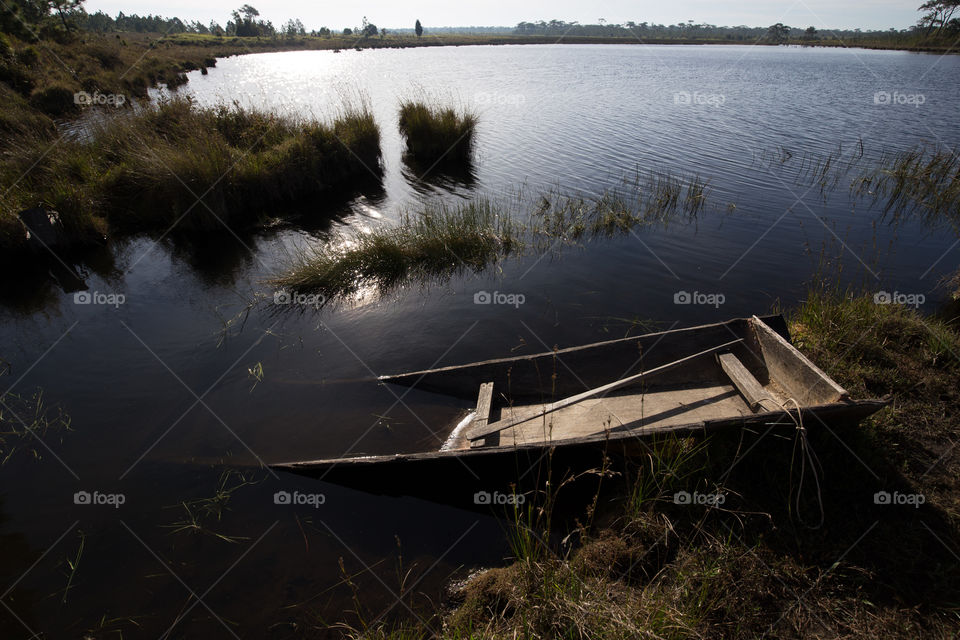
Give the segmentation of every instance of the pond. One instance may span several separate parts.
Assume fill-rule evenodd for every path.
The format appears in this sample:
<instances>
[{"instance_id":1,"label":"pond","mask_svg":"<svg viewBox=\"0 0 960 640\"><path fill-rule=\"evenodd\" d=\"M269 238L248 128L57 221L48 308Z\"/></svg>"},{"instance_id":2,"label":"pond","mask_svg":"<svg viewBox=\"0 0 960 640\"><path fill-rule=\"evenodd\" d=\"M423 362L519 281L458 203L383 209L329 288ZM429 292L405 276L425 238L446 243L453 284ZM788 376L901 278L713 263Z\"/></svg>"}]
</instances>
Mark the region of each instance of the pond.
<instances>
[{"instance_id":1,"label":"pond","mask_svg":"<svg viewBox=\"0 0 960 640\"><path fill-rule=\"evenodd\" d=\"M205 76L195 72L180 90L206 105L232 102L326 120L347 102L367 101L382 128L383 174L380 187L346 202L319 200L292 223L260 231L122 241L77 267L88 297L71 282L42 273L7 280L0 297L4 387L29 400L41 388L45 405L70 415L70 429L51 426L40 441L28 437L0 470L0 581L9 610L0 610L1 635L19 638L27 628L61 638L122 628L124 637L265 636L269 628L283 638L293 627L352 619L350 575L373 614L403 615L440 597L444 584L476 567L501 564L510 552L498 519L411 498L376 496L264 470L262 462L438 448L468 403L416 391L405 394L374 383L375 376L575 345L636 333L641 326L680 327L770 311L795 304L819 274L870 290L922 295L924 311L933 311L947 296L938 281L958 268L958 233L947 221L888 220L842 185L825 193L795 178L778 157L824 157L840 148L872 158L924 142L954 146L959 142L960 58L893 52L789 47L560 45L286 52L225 58ZM708 180L707 203L697 219L638 229L626 235L508 260L500 268L439 282L410 284L381 297L368 292L345 304L280 310L266 281L300 248L325 242L334 234L388 224L424 203L484 197L508 200L545 191L598 196L631 175L653 171ZM479 114L474 161L468 171L448 176L405 164L396 119L400 100L417 96L465 105ZM522 305L474 304L477 293L522 294ZM275 503L280 490L323 497L298 506ZM412 568L413 595L398 603L398 573Z\"/></svg>"}]
</instances>

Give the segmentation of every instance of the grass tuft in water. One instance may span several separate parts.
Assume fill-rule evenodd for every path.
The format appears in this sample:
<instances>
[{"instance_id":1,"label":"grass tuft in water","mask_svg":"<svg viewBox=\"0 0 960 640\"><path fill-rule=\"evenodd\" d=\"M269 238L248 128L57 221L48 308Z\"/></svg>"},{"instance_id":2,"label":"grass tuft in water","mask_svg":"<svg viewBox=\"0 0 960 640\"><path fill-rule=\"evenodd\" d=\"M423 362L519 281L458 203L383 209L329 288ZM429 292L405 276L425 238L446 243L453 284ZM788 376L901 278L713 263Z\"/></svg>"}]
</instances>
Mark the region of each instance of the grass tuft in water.
<instances>
[{"instance_id":1,"label":"grass tuft in water","mask_svg":"<svg viewBox=\"0 0 960 640\"><path fill-rule=\"evenodd\" d=\"M404 214L396 225L350 236L341 236L319 248L302 250L295 258L294 266L274 280L274 284L291 291L318 291L328 298L348 296L364 286L372 284L383 290L414 279L446 278L468 270L479 272L520 247L519 227L489 200L478 200L455 207L441 205L428 207L418 214Z\"/></svg>"},{"instance_id":2,"label":"grass tuft in water","mask_svg":"<svg viewBox=\"0 0 960 640\"><path fill-rule=\"evenodd\" d=\"M459 111L455 108L428 104L424 101L408 100L401 103L399 115L399 128L406 141L407 154L419 163L463 163L469 161L478 117L473 112L463 109Z\"/></svg>"}]
</instances>

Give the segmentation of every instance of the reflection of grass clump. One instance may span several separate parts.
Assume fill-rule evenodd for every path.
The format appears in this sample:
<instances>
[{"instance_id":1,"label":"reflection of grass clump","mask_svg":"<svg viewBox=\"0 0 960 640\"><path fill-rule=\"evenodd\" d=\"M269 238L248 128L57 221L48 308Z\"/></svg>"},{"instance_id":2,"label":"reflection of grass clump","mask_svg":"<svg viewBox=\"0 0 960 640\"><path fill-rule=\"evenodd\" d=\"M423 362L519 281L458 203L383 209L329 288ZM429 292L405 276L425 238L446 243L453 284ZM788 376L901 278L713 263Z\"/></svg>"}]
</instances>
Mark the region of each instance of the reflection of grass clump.
<instances>
[{"instance_id":1,"label":"reflection of grass clump","mask_svg":"<svg viewBox=\"0 0 960 640\"><path fill-rule=\"evenodd\" d=\"M453 163L465 162L469 160L477 119L475 115L468 111L459 112L451 107L432 106L420 101L405 101L400 106L399 128L406 140L407 153L420 163L448 162Z\"/></svg>"}]
</instances>

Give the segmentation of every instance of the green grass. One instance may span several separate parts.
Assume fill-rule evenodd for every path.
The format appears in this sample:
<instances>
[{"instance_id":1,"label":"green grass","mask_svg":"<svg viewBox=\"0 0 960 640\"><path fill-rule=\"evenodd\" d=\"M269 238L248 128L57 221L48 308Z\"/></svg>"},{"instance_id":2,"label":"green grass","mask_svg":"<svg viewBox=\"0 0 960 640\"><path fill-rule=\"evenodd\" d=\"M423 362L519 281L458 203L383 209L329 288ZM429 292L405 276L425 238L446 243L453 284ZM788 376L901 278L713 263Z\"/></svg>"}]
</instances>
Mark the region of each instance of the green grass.
<instances>
[{"instance_id":1,"label":"green grass","mask_svg":"<svg viewBox=\"0 0 960 640\"><path fill-rule=\"evenodd\" d=\"M409 156L420 164L444 163L449 164L462 164L470 161L474 134L477 122L477 116L470 111L428 104L424 101L408 100L401 103L399 115L399 128L406 141L406 149Z\"/></svg>"},{"instance_id":2,"label":"green grass","mask_svg":"<svg viewBox=\"0 0 960 640\"><path fill-rule=\"evenodd\" d=\"M114 232L152 230L222 230L224 226L244 226L277 216L277 208L353 187L380 175L380 130L366 105L345 109L330 123L290 118L240 106L203 108L184 98L173 99L94 124L87 138L62 140L53 145L45 138L23 134L19 145L0 161L0 174L5 184L14 185L0 204L0 247L16 249L24 240L15 216L20 210L42 204L58 211L70 237L78 241Z\"/></svg>"}]
</instances>

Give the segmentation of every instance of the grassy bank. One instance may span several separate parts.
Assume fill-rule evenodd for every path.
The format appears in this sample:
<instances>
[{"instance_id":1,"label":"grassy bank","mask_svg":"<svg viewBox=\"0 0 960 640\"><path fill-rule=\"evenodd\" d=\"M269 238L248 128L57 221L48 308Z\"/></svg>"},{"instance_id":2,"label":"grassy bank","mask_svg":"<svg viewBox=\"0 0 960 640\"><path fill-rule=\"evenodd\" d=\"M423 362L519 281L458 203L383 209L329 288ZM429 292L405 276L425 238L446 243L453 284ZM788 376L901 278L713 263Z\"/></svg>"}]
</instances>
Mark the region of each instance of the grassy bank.
<instances>
[{"instance_id":1,"label":"grassy bank","mask_svg":"<svg viewBox=\"0 0 960 640\"><path fill-rule=\"evenodd\" d=\"M551 500L531 495L536 502L514 512L507 533L514 542L511 564L481 572L453 589L448 608L427 621L430 626L353 628L351 637L382 638L438 637L445 638L689 638L824 637L951 638L960 631L956 610L960 588L960 458L952 449L960 434L957 391L960 387L960 335L956 328L899 306L874 304L872 295L847 295L819 289L788 316L795 343L856 396L893 396L893 405L858 426L834 431L813 423L794 433L713 435L710 439L667 439L652 443L648 456L630 461L607 461L602 487L572 526L557 530L549 512L564 501L563 481L554 477ZM672 498L678 490L726 497L718 506L679 504ZM925 497L920 506L877 503L873 494L884 491Z\"/></svg>"},{"instance_id":2,"label":"grassy bank","mask_svg":"<svg viewBox=\"0 0 960 640\"><path fill-rule=\"evenodd\" d=\"M70 242L122 231L166 230L175 224L181 230L220 228L221 223L243 225L277 215L277 207L310 198L366 180L379 173L379 129L366 106L346 109L330 123L295 119L241 107L200 108L187 99L179 98L92 124L88 136L54 141L35 131L31 120L18 120L16 142L0 162L0 180L10 186L0 206L0 248L13 251L24 247L25 238L16 215L21 210L41 204L58 211Z\"/></svg>"},{"instance_id":3,"label":"grassy bank","mask_svg":"<svg viewBox=\"0 0 960 640\"><path fill-rule=\"evenodd\" d=\"M477 120L476 115L464 109L458 112L455 108L429 104L423 101L408 100L401 102L399 116L399 130L404 137L408 156L421 165L438 164L463 164L469 162Z\"/></svg>"}]
</instances>

